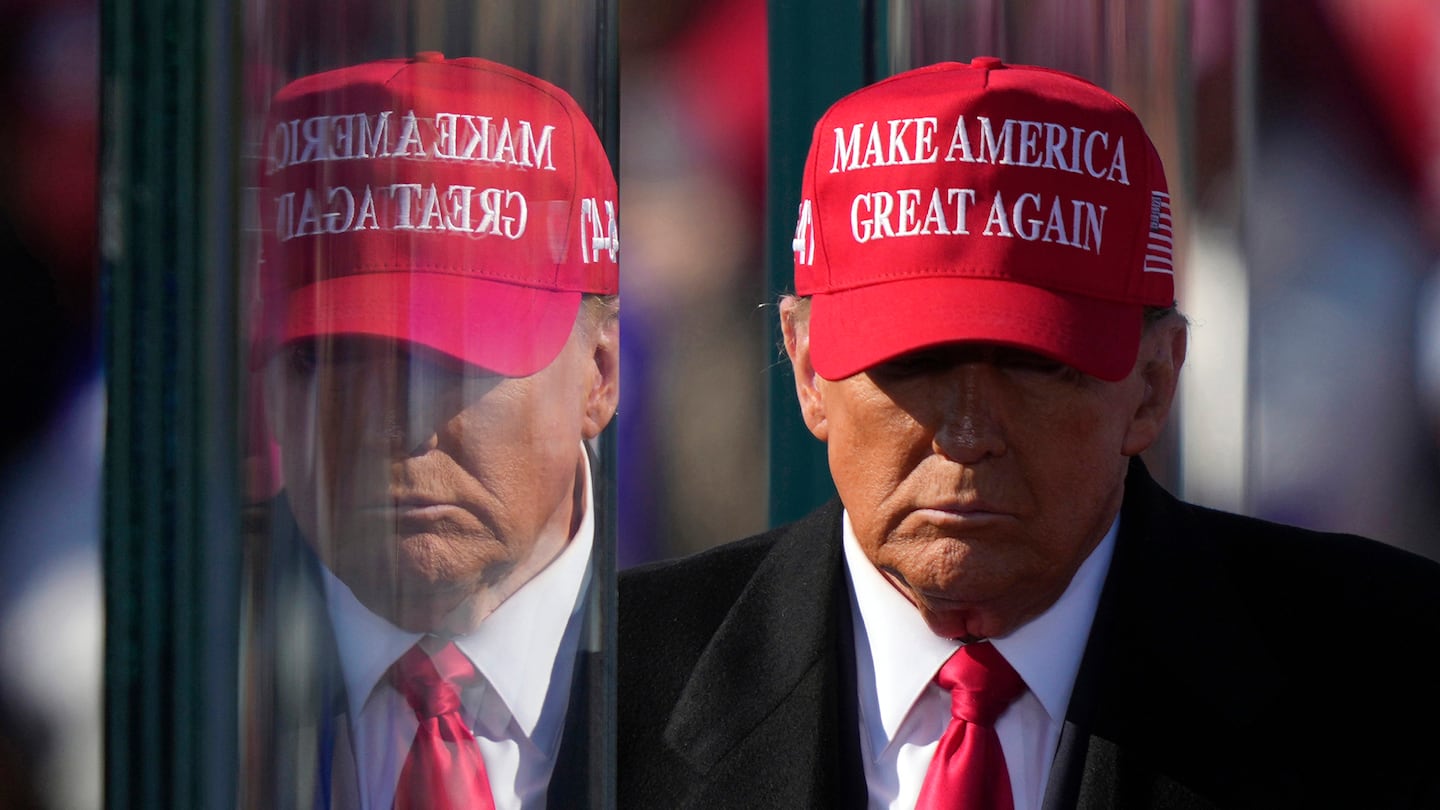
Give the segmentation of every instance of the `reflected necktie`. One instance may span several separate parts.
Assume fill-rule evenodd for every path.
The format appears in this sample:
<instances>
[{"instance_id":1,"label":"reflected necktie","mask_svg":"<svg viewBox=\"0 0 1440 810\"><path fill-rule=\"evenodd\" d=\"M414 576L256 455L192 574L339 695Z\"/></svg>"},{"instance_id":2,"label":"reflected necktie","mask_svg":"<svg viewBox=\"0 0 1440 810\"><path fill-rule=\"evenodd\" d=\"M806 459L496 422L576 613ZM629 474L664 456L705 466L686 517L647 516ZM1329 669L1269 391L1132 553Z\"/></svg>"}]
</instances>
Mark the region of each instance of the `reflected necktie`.
<instances>
[{"instance_id":1,"label":"reflected necktie","mask_svg":"<svg viewBox=\"0 0 1440 810\"><path fill-rule=\"evenodd\" d=\"M413 744L401 770L393 810L494 810L493 798L478 745L461 714L460 690L478 677L478 672L452 642L430 656L418 644L406 652L391 669L391 681L416 713L419 724Z\"/></svg>"},{"instance_id":2,"label":"reflected necktie","mask_svg":"<svg viewBox=\"0 0 1440 810\"><path fill-rule=\"evenodd\" d=\"M940 741L927 772L916 806L917 810L940 810L944 808L962 808L966 810L1011 810L1013 806L1012 792L1003 753L994 726L996 720L1024 689L1024 682L998 651L988 642L968 644L956 651L941 668L935 679L941 687L951 692L951 720Z\"/></svg>"}]
</instances>

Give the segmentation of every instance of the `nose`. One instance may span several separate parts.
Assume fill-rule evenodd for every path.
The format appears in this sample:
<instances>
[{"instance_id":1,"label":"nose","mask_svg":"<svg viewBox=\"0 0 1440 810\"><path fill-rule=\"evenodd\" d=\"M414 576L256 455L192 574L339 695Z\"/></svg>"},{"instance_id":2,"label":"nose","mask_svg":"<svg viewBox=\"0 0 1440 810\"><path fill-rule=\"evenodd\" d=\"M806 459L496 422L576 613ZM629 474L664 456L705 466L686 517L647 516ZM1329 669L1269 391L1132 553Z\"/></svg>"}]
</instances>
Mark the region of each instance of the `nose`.
<instances>
[{"instance_id":1,"label":"nose","mask_svg":"<svg viewBox=\"0 0 1440 810\"><path fill-rule=\"evenodd\" d=\"M939 404L941 409L932 442L932 451L960 464L976 464L988 458L1003 456L1007 449L1001 416L996 369L984 360L956 363L947 373Z\"/></svg>"},{"instance_id":2,"label":"nose","mask_svg":"<svg viewBox=\"0 0 1440 810\"><path fill-rule=\"evenodd\" d=\"M358 407L364 415L359 422L375 441L385 446L392 458L420 455L438 445L437 424L441 393L432 376L425 374L402 353L387 359L386 363L369 368L359 381L358 389L350 394L357 399L351 407Z\"/></svg>"},{"instance_id":3,"label":"nose","mask_svg":"<svg viewBox=\"0 0 1440 810\"><path fill-rule=\"evenodd\" d=\"M403 365L400 390L395 400L399 405L396 420L395 442L392 446L395 452L410 455L420 455L437 447L439 439L438 435L442 406L442 387L435 374L427 373L423 363L408 359Z\"/></svg>"},{"instance_id":4,"label":"nose","mask_svg":"<svg viewBox=\"0 0 1440 810\"><path fill-rule=\"evenodd\" d=\"M397 442L394 446L395 452L410 455L420 455L438 446L438 428L436 424L437 398L434 391L423 385L413 385L408 387L405 405L402 418L398 420L403 426L402 430L397 431Z\"/></svg>"}]
</instances>

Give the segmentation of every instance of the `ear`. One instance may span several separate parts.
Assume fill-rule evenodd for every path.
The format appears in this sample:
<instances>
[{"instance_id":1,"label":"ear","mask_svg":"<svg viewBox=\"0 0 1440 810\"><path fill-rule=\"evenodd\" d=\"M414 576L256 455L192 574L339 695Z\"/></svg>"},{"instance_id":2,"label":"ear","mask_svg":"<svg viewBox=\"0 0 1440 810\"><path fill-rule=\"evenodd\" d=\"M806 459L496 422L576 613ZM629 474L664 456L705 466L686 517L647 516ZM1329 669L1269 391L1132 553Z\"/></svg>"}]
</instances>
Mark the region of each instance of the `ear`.
<instances>
[{"instance_id":1,"label":"ear","mask_svg":"<svg viewBox=\"0 0 1440 810\"><path fill-rule=\"evenodd\" d=\"M590 360L594 365L594 372L590 377L585 399L585 410L582 425L582 434L585 439L592 439L599 435L609 423L617 410L619 393L619 315L611 313L603 317L600 323L595 326L595 338Z\"/></svg>"},{"instance_id":2,"label":"ear","mask_svg":"<svg viewBox=\"0 0 1440 810\"><path fill-rule=\"evenodd\" d=\"M1138 384L1143 385L1142 397L1135 411L1122 445L1122 453L1127 456L1137 455L1149 447L1158 439L1167 421L1176 393L1180 372L1186 356L1188 337L1188 326L1184 318L1178 315L1168 315L1164 320L1151 326L1142 339L1135 373L1138 377Z\"/></svg>"},{"instance_id":3,"label":"ear","mask_svg":"<svg viewBox=\"0 0 1440 810\"><path fill-rule=\"evenodd\" d=\"M807 314L796 314L801 301L793 297L785 297L780 304L780 317L785 349L791 363L796 385L797 395L803 419L814 436L822 441L828 441L828 423L825 413L823 390L824 380L817 375L811 363Z\"/></svg>"}]
</instances>

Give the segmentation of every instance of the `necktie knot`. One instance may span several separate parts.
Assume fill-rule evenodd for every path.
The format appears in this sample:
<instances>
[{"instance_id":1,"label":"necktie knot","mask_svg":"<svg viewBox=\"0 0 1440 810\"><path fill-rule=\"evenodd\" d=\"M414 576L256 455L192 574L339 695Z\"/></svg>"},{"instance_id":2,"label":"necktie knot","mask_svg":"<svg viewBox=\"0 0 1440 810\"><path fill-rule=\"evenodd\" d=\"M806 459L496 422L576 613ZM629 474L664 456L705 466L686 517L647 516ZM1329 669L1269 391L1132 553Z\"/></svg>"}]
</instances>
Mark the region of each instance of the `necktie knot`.
<instances>
[{"instance_id":1,"label":"necktie knot","mask_svg":"<svg viewBox=\"0 0 1440 810\"><path fill-rule=\"evenodd\" d=\"M937 672L936 681L941 687L950 691L952 696L952 716L956 719L992 728L996 720L1024 689L1023 680L990 642L967 644L955 652Z\"/></svg>"},{"instance_id":2,"label":"necktie knot","mask_svg":"<svg viewBox=\"0 0 1440 810\"><path fill-rule=\"evenodd\" d=\"M474 665L451 643L430 655L418 644L410 648L390 669L391 682L416 713L419 722L415 737L398 779L393 810L494 810L490 786L478 743L465 722L461 711L460 690L479 677Z\"/></svg>"},{"instance_id":3,"label":"necktie knot","mask_svg":"<svg viewBox=\"0 0 1440 810\"><path fill-rule=\"evenodd\" d=\"M452 642L431 656L418 644L410 648L396 663L390 672L392 682L421 720L460 711L461 705L459 691L477 676L475 668Z\"/></svg>"},{"instance_id":4,"label":"necktie knot","mask_svg":"<svg viewBox=\"0 0 1440 810\"><path fill-rule=\"evenodd\" d=\"M952 718L937 746L916 804L917 810L1013 810L1013 798L1004 753L994 726L995 721L1024 689L1023 681L991 643L970 643L956 651L935 676L936 683L952 693Z\"/></svg>"}]
</instances>

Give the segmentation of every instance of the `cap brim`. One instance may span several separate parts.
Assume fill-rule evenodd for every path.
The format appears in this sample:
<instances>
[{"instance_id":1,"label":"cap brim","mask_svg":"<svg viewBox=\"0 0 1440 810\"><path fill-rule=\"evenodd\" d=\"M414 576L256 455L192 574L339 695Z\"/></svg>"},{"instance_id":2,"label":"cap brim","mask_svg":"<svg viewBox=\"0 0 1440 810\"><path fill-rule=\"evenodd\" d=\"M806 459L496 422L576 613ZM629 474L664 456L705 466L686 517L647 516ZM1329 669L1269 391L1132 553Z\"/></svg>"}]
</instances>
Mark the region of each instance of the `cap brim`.
<instances>
[{"instance_id":1,"label":"cap brim","mask_svg":"<svg viewBox=\"0 0 1440 810\"><path fill-rule=\"evenodd\" d=\"M1125 378L1134 367L1143 325L1143 306L1057 292L1006 280L944 277L902 280L812 296L809 329L811 360L816 372L826 379L841 379L910 351L951 342L986 342L1022 348L1055 359L1102 380L1114 381Z\"/></svg>"},{"instance_id":2,"label":"cap brim","mask_svg":"<svg viewBox=\"0 0 1440 810\"><path fill-rule=\"evenodd\" d=\"M341 277L311 284L289 293L286 309L269 343L270 349L289 341L328 335L356 335L384 337L421 345L474 365L511 377L528 376L545 367L558 355L571 334L582 296L580 292L546 290L448 274L424 273L369 273Z\"/></svg>"}]
</instances>

